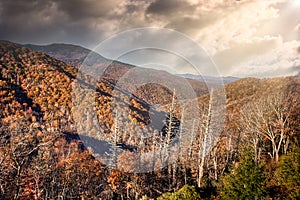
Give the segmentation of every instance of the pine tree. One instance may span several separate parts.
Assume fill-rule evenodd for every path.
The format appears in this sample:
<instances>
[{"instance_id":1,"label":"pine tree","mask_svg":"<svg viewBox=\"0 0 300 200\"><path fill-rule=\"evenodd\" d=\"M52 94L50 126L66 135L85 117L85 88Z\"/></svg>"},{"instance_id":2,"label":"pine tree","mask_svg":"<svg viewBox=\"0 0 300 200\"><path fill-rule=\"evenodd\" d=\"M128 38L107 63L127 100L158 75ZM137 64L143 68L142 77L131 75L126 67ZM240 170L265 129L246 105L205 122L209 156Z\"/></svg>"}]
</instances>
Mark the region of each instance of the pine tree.
<instances>
[{"instance_id":1,"label":"pine tree","mask_svg":"<svg viewBox=\"0 0 300 200\"><path fill-rule=\"evenodd\" d=\"M222 199L231 199L229 200L236 199L263 199L266 194L266 179L264 175L264 167L256 165L254 158L253 152L247 149L246 149L242 156L242 160L239 166L233 169L231 173L225 176L222 180L223 186L220 193Z\"/></svg>"},{"instance_id":2,"label":"pine tree","mask_svg":"<svg viewBox=\"0 0 300 200\"><path fill-rule=\"evenodd\" d=\"M166 192L168 193L165 193L161 196L156 199L160 200L195 200L200 199L200 195L197 192L194 186L186 185L184 185L181 189L176 192L172 193Z\"/></svg>"},{"instance_id":3,"label":"pine tree","mask_svg":"<svg viewBox=\"0 0 300 200\"><path fill-rule=\"evenodd\" d=\"M279 165L278 169L276 171L276 175L279 181L279 183L285 190L288 196L292 199L300 199L300 148L296 147L294 151L290 152L286 155L282 156Z\"/></svg>"}]
</instances>

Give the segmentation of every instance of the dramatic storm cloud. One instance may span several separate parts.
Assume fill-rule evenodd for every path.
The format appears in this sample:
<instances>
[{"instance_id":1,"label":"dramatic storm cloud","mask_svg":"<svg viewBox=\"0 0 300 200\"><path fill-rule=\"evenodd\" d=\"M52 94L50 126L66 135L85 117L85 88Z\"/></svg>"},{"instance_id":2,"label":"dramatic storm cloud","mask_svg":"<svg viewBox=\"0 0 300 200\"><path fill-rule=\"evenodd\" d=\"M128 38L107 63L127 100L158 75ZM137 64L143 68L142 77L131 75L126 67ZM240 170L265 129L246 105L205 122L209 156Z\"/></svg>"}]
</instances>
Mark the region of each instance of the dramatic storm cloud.
<instances>
[{"instance_id":1,"label":"dramatic storm cloud","mask_svg":"<svg viewBox=\"0 0 300 200\"><path fill-rule=\"evenodd\" d=\"M0 0L0 39L24 43L32 43L45 44L59 42L78 44L93 49L98 43L116 33L134 28L147 27L163 27L176 30L183 33L200 44L214 60L222 75L247 76L256 76L260 77L269 76L291 75L299 73L300 35L300 3L296 0L215 0L209 1L203 0L92 0L15 0ZM184 68L180 68L180 73L184 73Z\"/></svg>"}]
</instances>

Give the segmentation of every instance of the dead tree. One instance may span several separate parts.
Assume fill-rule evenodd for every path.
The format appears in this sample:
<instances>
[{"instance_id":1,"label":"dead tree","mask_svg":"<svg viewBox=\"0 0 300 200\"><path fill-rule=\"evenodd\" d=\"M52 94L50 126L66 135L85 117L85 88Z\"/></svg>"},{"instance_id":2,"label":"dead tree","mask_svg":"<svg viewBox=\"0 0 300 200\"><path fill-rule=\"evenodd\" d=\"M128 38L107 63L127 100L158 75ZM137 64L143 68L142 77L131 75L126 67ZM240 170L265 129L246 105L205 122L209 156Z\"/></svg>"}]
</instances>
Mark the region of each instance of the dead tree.
<instances>
[{"instance_id":1,"label":"dead tree","mask_svg":"<svg viewBox=\"0 0 300 200\"><path fill-rule=\"evenodd\" d=\"M201 144L200 142L201 147L199 148L198 157L199 155L198 162L198 177L197 184L199 188L201 185L201 181L203 177L204 173L204 168L205 158L207 153L208 145L211 145L211 141L209 142L208 140L208 139L212 140L213 139L208 137L210 137L210 127L212 115L212 107L213 93L213 89L212 89L210 94L210 98L208 108L207 114L204 120L205 120L204 125L205 123L205 129L203 139Z\"/></svg>"},{"instance_id":2,"label":"dead tree","mask_svg":"<svg viewBox=\"0 0 300 200\"><path fill-rule=\"evenodd\" d=\"M284 143L287 144L288 137L289 133L289 125L290 105L285 104L285 98L282 93L277 94L260 99L256 102L248 105L245 107L243 116L242 121L245 127L245 133L248 135L252 134L252 143L255 149L259 148L258 143L262 137L270 141L271 145L271 152L269 152L269 156L277 162L279 161L279 155ZM260 152L256 152L257 154Z\"/></svg>"}]
</instances>

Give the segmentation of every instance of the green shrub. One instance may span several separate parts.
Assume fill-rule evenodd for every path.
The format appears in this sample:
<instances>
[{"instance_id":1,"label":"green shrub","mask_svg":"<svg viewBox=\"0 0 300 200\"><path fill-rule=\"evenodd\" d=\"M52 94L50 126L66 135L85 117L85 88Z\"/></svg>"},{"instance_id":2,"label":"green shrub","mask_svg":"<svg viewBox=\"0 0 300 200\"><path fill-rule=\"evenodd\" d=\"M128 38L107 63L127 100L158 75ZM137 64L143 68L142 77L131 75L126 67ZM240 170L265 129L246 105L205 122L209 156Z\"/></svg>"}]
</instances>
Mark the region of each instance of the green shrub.
<instances>
[{"instance_id":1,"label":"green shrub","mask_svg":"<svg viewBox=\"0 0 300 200\"><path fill-rule=\"evenodd\" d=\"M221 190L220 195L222 199L230 199L228 200L237 199L263 199L266 195L266 179L264 175L264 168L260 166L257 166L253 158L253 154L250 150L246 150L239 166L233 169L231 173L222 178L222 186Z\"/></svg>"},{"instance_id":2,"label":"green shrub","mask_svg":"<svg viewBox=\"0 0 300 200\"><path fill-rule=\"evenodd\" d=\"M186 185L176 192L172 193L170 193L168 192L163 194L163 195L158 198L158 200L195 200L200 199L200 195L196 192L196 190L194 186Z\"/></svg>"}]
</instances>

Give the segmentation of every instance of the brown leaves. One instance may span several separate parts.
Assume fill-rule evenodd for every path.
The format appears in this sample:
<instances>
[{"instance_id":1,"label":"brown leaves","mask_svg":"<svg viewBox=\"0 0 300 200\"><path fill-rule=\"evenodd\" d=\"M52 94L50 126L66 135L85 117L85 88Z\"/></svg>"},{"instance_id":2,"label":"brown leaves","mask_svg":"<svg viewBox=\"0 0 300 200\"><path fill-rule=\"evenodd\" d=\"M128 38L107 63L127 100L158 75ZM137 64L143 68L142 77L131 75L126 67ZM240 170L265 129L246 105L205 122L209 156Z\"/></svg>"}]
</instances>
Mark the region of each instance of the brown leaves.
<instances>
[{"instance_id":1,"label":"brown leaves","mask_svg":"<svg viewBox=\"0 0 300 200\"><path fill-rule=\"evenodd\" d=\"M109 184L109 185L112 189L112 190L116 191L118 188L120 184L122 173L120 171L112 169L112 171L110 175L108 176L107 181Z\"/></svg>"},{"instance_id":2,"label":"brown leaves","mask_svg":"<svg viewBox=\"0 0 300 200\"><path fill-rule=\"evenodd\" d=\"M130 172L134 172L136 163L137 162L137 158L135 153L128 151L123 151L123 153L118 156L118 158L117 165L119 170L130 173Z\"/></svg>"}]
</instances>

